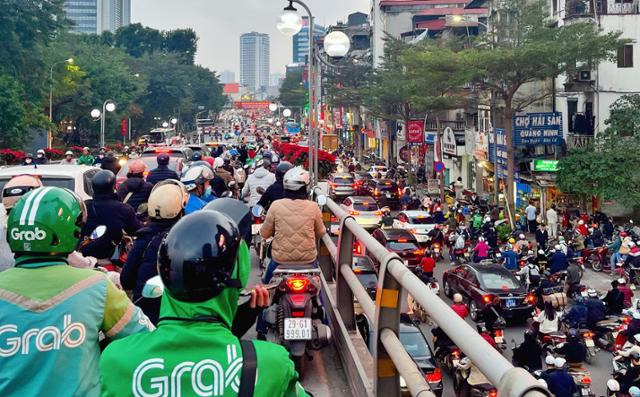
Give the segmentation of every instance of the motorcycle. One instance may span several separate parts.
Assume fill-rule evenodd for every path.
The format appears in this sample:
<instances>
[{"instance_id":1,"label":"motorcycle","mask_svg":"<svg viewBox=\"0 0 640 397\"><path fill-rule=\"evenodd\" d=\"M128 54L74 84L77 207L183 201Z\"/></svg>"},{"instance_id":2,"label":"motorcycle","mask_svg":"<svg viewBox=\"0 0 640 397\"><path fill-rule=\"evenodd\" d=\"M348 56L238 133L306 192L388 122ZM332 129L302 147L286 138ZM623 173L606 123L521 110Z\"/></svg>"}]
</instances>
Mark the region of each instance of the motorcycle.
<instances>
[{"instance_id":1,"label":"motorcycle","mask_svg":"<svg viewBox=\"0 0 640 397\"><path fill-rule=\"evenodd\" d=\"M594 271L599 272L603 271L609 267L608 252L608 246L600 246L602 247L591 248L587 248L582 251L581 255L583 262L589 265Z\"/></svg>"},{"instance_id":2,"label":"motorcycle","mask_svg":"<svg viewBox=\"0 0 640 397\"><path fill-rule=\"evenodd\" d=\"M579 392L578 393L579 396L588 397L595 397L595 393L591 392L591 375L589 371L583 367L569 367L568 372L573 377L575 385L577 386Z\"/></svg>"},{"instance_id":3,"label":"motorcycle","mask_svg":"<svg viewBox=\"0 0 640 397\"><path fill-rule=\"evenodd\" d=\"M540 341L542 346L542 349L545 354L555 354L556 349L562 344L566 343L566 335L561 332L553 332L549 334L539 334Z\"/></svg>"},{"instance_id":4,"label":"motorcycle","mask_svg":"<svg viewBox=\"0 0 640 397\"><path fill-rule=\"evenodd\" d=\"M589 364L593 363L593 359L599 349L596 347L594 339L595 333L587 329L581 329L580 332L581 336L586 348L587 352L585 361Z\"/></svg>"},{"instance_id":5,"label":"motorcycle","mask_svg":"<svg viewBox=\"0 0 640 397\"><path fill-rule=\"evenodd\" d=\"M483 374L479 372L477 368L472 364L468 358L465 358L455 365L454 389L457 395L466 395L470 397L497 397L497 390Z\"/></svg>"},{"instance_id":6,"label":"motorcycle","mask_svg":"<svg viewBox=\"0 0 640 397\"><path fill-rule=\"evenodd\" d=\"M306 265L281 265L274 271L273 280L279 284L273 295L272 304L264 313L266 322L271 333L275 335L276 341L288 350L295 365L296 371L303 377L305 358L311 354L308 349L318 350L329 344L331 337L331 332L328 326L323 324L324 312L320 298L320 269Z\"/></svg>"}]
</instances>

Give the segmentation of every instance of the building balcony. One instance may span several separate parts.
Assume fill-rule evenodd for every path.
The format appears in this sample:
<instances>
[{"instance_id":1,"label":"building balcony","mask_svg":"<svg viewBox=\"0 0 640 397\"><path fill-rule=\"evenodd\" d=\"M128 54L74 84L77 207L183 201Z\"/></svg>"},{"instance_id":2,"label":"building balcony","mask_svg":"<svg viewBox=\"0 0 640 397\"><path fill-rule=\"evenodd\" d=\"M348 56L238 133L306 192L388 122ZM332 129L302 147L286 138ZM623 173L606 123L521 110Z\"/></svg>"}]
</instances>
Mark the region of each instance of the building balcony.
<instances>
[{"instance_id":1,"label":"building balcony","mask_svg":"<svg viewBox=\"0 0 640 397\"><path fill-rule=\"evenodd\" d=\"M593 18L599 15L635 15L640 14L640 0L567 0L565 3L565 19L580 18Z\"/></svg>"},{"instance_id":2,"label":"building balcony","mask_svg":"<svg viewBox=\"0 0 640 397\"><path fill-rule=\"evenodd\" d=\"M463 120L450 121L444 120L440 121L441 126L441 130L447 127L451 127L454 132L464 132L466 129L466 122ZM426 127L426 131L436 131L437 129L435 120L427 120Z\"/></svg>"},{"instance_id":3,"label":"building balcony","mask_svg":"<svg viewBox=\"0 0 640 397\"><path fill-rule=\"evenodd\" d=\"M595 138L593 134L589 135L573 133L567 133L566 142L567 149L582 148L587 147L594 143Z\"/></svg>"}]
</instances>

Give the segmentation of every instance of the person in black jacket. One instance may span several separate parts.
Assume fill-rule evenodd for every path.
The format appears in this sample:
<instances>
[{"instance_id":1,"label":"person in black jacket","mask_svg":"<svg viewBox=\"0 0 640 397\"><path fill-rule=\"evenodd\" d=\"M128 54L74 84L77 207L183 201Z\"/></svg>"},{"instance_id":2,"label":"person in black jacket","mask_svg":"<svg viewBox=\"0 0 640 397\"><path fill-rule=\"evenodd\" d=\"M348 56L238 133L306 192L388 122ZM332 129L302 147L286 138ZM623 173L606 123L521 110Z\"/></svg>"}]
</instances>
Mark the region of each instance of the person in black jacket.
<instances>
[{"instance_id":1,"label":"person in black jacket","mask_svg":"<svg viewBox=\"0 0 640 397\"><path fill-rule=\"evenodd\" d=\"M151 278L157 275L157 253L163 239L175 223L182 217L189 195L183 184L175 180L167 180L157 184L151 192L148 202L149 223L144 227L136 232L134 243L120 276L120 280L124 289L133 291L133 299L154 324L158 322L161 299L142 298L142 291L146 282Z\"/></svg>"},{"instance_id":2,"label":"person in black jacket","mask_svg":"<svg viewBox=\"0 0 640 397\"><path fill-rule=\"evenodd\" d=\"M118 160L111 151L102 159L100 166L101 169L111 171L114 175L118 174L121 168L121 165L120 165Z\"/></svg>"},{"instance_id":3,"label":"person in black jacket","mask_svg":"<svg viewBox=\"0 0 640 397\"><path fill-rule=\"evenodd\" d=\"M275 174L276 178L276 182L270 185L262 195L260 199L257 204L263 207L266 213L272 203L277 200L284 198L284 193L283 180L285 173L293 167L293 166L290 162L282 161L277 166Z\"/></svg>"},{"instance_id":4,"label":"person in black jacket","mask_svg":"<svg viewBox=\"0 0 640 397\"><path fill-rule=\"evenodd\" d=\"M535 333L531 330L527 330L524 335L524 341L518 347L513 349L513 358L514 362L517 366L526 367L527 370L531 372L542 369L542 360L541 362L542 349L537 340Z\"/></svg>"},{"instance_id":5,"label":"person in black jacket","mask_svg":"<svg viewBox=\"0 0 640 397\"><path fill-rule=\"evenodd\" d=\"M170 156L166 153L160 153L156 158L158 166L154 169L150 171L147 177L147 181L153 185L168 179L178 180L180 179L178 175L175 171L168 168L168 165L170 161Z\"/></svg>"},{"instance_id":6,"label":"person in black jacket","mask_svg":"<svg viewBox=\"0 0 640 397\"><path fill-rule=\"evenodd\" d=\"M579 340L579 331L576 329L570 329L568 333L567 343L562 344L560 348L556 349L556 353L563 355L568 363L575 366L580 365L586 360L587 352L586 347L583 342Z\"/></svg>"},{"instance_id":7,"label":"person in black jacket","mask_svg":"<svg viewBox=\"0 0 640 397\"><path fill-rule=\"evenodd\" d=\"M101 170L92 177L93 199L86 202L88 218L82 230L81 236L85 239L90 239L93 232L100 226L105 226L106 230L103 235L86 243L81 243L80 252L85 256L91 256L99 259L109 259L113 254L117 245L121 242L123 235L123 230L132 236L141 226L132 207L119 201L115 191L116 176L109 170Z\"/></svg>"},{"instance_id":8,"label":"person in black jacket","mask_svg":"<svg viewBox=\"0 0 640 397\"><path fill-rule=\"evenodd\" d=\"M539 226L538 230L536 230L535 236L537 245L539 249L546 249L549 238L548 233L547 231L544 223L540 223Z\"/></svg>"},{"instance_id":9,"label":"person in black jacket","mask_svg":"<svg viewBox=\"0 0 640 397\"><path fill-rule=\"evenodd\" d=\"M616 279L611 282L612 289L607 292L607 294L603 300L607 306L607 314L611 314L613 315L617 314L621 314L624 307L624 295L618 288L619 283Z\"/></svg>"},{"instance_id":10,"label":"person in black jacket","mask_svg":"<svg viewBox=\"0 0 640 397\"><path fill-rule=\"evenodd\" d=\"M121 183L117 190L117 194L120 200L129 205L136 211L141 204L146 203L149 198L153 185L144 179L145 164L141 160L137 159L129 161L129 169L127 175L127 179Z\"/></svg>"}]
</instances>

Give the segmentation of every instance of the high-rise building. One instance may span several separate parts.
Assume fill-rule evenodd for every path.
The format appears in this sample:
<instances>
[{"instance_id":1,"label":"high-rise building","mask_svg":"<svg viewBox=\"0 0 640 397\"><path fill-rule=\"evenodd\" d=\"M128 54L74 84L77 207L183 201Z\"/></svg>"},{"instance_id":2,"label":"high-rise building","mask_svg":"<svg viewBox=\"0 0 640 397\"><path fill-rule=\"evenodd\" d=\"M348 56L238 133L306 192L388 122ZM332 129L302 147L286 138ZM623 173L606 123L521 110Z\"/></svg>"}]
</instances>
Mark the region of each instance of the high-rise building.
<instances>
[{"instance_id":1,"label":"high-rise building","mask_svg":"<svg viewBox=\"0 0 640 397\"><path fill-rule=\"evenodd\" d=\"M275 73L270 74L270 86L280 86L281 80L285 77L283 73L277 72Z\"/></svg>"},{"instance_id":2,"label":"high-rise building","mask_svg":"<svg viewBox=\"0 0 640 397\"><path fill-rule=\"evenodd\" d=\"M240 84L244 86L255 94L262 92L266 92L266 90L269 85L270 61L270 39L268 34L253 32L241 35L240 40Z\"/></svg>"},{"instance_id":3,"label":"high-rise building","mask_svg":"<svg viewBox=\"0 0 640 397\"><path fill-rule=\"evenodd\" d=\"M220 73L220 83L225 84L236 83L235 72L229 70L225 70L221 72Z\"/></svg>"},{"instance_id":4,"label":"high-rise building","mask_svg":"<svg viewBox=\"0 0 640 397\"><path fill-rule=\"evenodd\" d=\"M73 22L72 31L77 33L98 34L107 31L115 32L120 27L129 25L131 20L131 0L67 0L63 3L67 18Z\"/></svg>"},{"instance_id":5,"label":"high-rise building","mask_svg":"<svg viewBox=\"0 0 640 397\"><path fill-rule=\"evenodd\" d=\"M309 42L308 38L309 34L309 21L308 17L302 16L303 26L299 33L293 36L292 40L293 46L293 63L305 63L308 55L309 47ZM314 38L320 38L324 36L326 32L326 28L318 24L314 24Z\"/></svg>"}]
</instances>

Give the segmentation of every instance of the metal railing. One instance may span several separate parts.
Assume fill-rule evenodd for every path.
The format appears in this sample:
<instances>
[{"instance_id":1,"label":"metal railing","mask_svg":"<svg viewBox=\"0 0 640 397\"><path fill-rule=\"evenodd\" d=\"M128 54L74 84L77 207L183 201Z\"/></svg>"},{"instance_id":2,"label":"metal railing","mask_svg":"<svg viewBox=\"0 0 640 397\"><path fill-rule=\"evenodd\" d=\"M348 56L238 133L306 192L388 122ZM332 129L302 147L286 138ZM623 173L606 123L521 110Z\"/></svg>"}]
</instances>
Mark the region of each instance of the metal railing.
<instances>
[{"instance_id":1,"label":"metal railing","mask_svg":"<svg viewBox=\"0 0 640 397\"><path fill-rule=\"evenodd\" d=\"M506 397L542 397L551 395L536 379L524 369L515 367L451 309L447 304L425 287L424 283L406 267L398 255L387 250L330 198L323 209L326 222L332 214L340 220L340 232L337 247L328 234L322 239L320 264L326 279L330 280L335 275L336 296L334 304L343 327L350 332L357 332L354 308L354 296L360 305L364 314L371 320L370 326L374 329L372 354L374 365L372 388L373 394L377 396L393 397L400 396L400 375L413 396L430 397L434 396L425 378L398 338L398 331L404 290L412 296L438 325L498 390L498 395ZM354 240L359 241L380 264L376 303L372 300L352 270ZM324 194L320 189L316 188L314 194ZM351 354L340 350L339 354Z\"/></svg>"}]
</instances>

